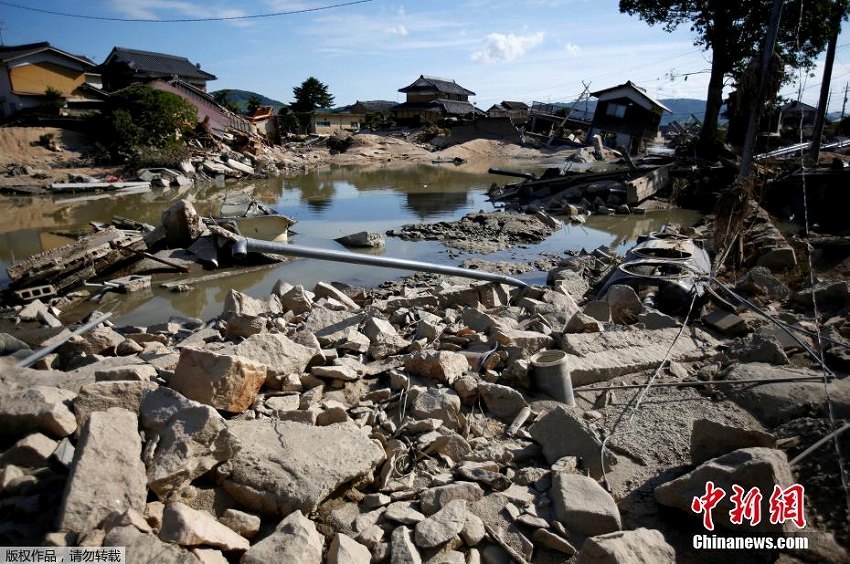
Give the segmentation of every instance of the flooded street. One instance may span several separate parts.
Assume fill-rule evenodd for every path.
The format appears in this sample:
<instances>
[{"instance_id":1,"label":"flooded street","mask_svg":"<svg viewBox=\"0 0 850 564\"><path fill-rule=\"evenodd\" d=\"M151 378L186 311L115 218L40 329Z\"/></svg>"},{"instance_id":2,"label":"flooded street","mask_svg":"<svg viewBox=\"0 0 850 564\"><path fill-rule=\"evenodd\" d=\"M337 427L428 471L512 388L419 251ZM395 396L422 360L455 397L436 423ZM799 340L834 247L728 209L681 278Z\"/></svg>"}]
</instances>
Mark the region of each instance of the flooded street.
<instances>
[{"instance_id":1,"label":"flooded street","mask_svg":"<svg viewBox=\"0 0 850 564\"><path fill-rule=\"evenodd\" d=\"M217 215L224 195L238 193L249 194L283 214L297 220L290 241L299 245L344 250L334 239L360 230L383 232L410 223L450 221L477 210L493 211L493 205L487 201L486 190L493 182L504 183L505 178L450 165L417 165L397 168L328 167L299 176L230 184L225 188L160 189L119 198L63 197L4 197L0 202L0 259L5 277L5 267L30 255L71 242L59 233L85 229L91 221L102 222L118 216L157 225L162 211L179 198L189 198L203 215ZM221 303L230 288L256 296L268 295L278 279L311 287L319 280L344 282L351 285L370 286L406 275L406 271L300 259L197 286L195 290L181 295L158 287L160 283L189 275L156 274L152 291L128 295L108 294L101 303L90 305L104 311L114 310L117 324L150 325L176 315L207 319L220 313ZM602 245L614 245L620 253L636 238L669 222L691 224L700 216L697 212L679 210L636 216L592 216L584 226L567 225L540 244L484 255L459 253L433 241L411 242L387 236L385 256L459 265L465 258L530 262L544 252L560 254L569 249L592 249ZM545 273L532 272L519 276L531 282L544 282ZM515 166L528 169L527 162Z\"/></svg>"}]
</instances>

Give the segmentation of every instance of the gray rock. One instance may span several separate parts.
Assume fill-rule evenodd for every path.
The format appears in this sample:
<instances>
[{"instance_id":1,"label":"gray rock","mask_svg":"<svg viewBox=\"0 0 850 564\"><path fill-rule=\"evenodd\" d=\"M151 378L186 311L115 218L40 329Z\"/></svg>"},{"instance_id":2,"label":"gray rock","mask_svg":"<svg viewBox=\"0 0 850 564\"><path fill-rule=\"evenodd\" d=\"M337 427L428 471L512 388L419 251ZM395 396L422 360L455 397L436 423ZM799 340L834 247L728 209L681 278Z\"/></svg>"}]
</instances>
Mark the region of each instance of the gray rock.
<instances>
[{"instance_id":1,"label":"gray rock","mask_svg":"<svg viewBox=\"0 0 850 564\"><path fill-rule=\"evenodd\" d=\"M242 449L236 456L219 468L219 479L227 492L244 507L269 514L285 515L298 509L310 513L330 494L342 485L368 475L385 457L384 450L357 430L346 426L317 427L291 422L266 420L231 420L227 426L240 442Z\"/></svg>"},{"instance_id":2,"label":"gray rock","mask_svg":"<svg viewBox=\"0 0 850 564\"><path fill-rule=\"evenodd\" d=\"M59 441L54 440L41 433L35 433L22 438L0 455L0 467L11 465L19 467L34 468L46 466L49 458L58 447Z\"/></svg>"},{"instance_id":3,"label":"gray rock","mask_svg":"<svg viewBox=\"0 0 850 564\"><path fill-rule=\"evenodd\" d=\"M161 432L151 461L147 469L148 485L161 499L165 499L171 492L178 491L196 478L202 476L216 465L233 457L239 449L239 443L229 431L223 418L210 406L198 406L181 409L170 419Z\"/></svg>"},{"instance_id":4,"label":"gray rock","mask_svg":"<svg viewBox=\"0 0 850 564\"><path fill-rule=\"evenodd\" d=\"M26 389L12 390L0 393L0 435L9 437L20 436L41 431L60 438L70 435L77 429L77 420L69 407L76 394L67 390L46 386L34 386Z\"/></svg>"},{"instance_id":5,"label":"gray rock","mask_svg":"<svg viewBox=\"0 0 850 564\"><path fill-rule=\"evenodd\" d=\"M571 556L576 553L575 547L566 539L544 528L537 528L532 535L532 538L535 542L552 550L563 553L567 556Z\"/></svg>"},{"instance_id":6,"label":"gray rock","mask_svg":"<svg viewBox=\"0 0 850 564\"><path fill-rule=\"evenodd\" d=\"M398 501L388 505L386 511L383 515L383 519L407 525L413 525L425 519L425 515L415 509L413 502L405 501Z\"/></svg>"},{"instance_id":7,"label":"gray rock","mask_svg":"<svg viewBox=\"0 0 850 564\"><path fill-rule=\"evenodd\" d=\"M141 425L145 430L154 434L160 433L175 414L182 409L203 405L198 402L189 399L170 388L162 386L148 391L143 395L139 410L139 414Z\"/></svg>"},{"instance_id":8,"label":"gray rock","mask_svg":"<svg viewBox=\"0 0 850 564\"><path fill-rule=\"evenodd\" d=\"M266 366L266 373L265 384L269 389L280 390L290 375L300 376L318 351L301 345L282 334L276 333L265 333L250 336L233 349L235 354Z\"/></svg>"},{"instance_id":9,"label":"gray rock","mask_svg":"<svg viewBox=\"0 0 850 564\"><path fill-rule=\"evenodd\" d=\"M412 539L411 531L407 527L402 525L394 529L391 536L390 549L390 564L422 564L422 559Z\"/></svg>"},{"instance_id":10,"label":"gray rock","mask_svg":"<svg viewBox=\"0 0 850 564\"><path fill-rule=\"evenodd\" d=\"M741 340L733 342L726 352L726 355L742 363L752 363L763 362L776 365L786 365L791 363L783 348L778 341L772 337L759 334L753 334Z\"/></svg>"},{"instance_id":11,"label":"gray rock","mask_svg":"<svg viewBox=\"0 0 850 564\"><path fill-rule=\"evenodd\" d=\"M58 526L60 530L81 533L97 528L101 521L115 511L122 512L127 509L144 510L147 491L144 465L141 460L141 439L138 432L138 419L135 414L119 407L92 413L83 429L76 448L73 464L67 480L62 503L59 509Z\"/></svg>"},{"instance_id":12,"label":"gray rock","mask_svg":"<svg viewBox=\"0 0 850 564\"><path fill-rule=\"evenodd\" d=\"M191 245L193 241L201 235L205 228L203 222L190 201L184 199L177 202L162 212L161 221L164 228L168 245L172 248L185 248Z\"/></svg>"},{"instance_id":13,"label":"gray rock","mask_svg":"<svg viewBox=\"0 0 850 564\"><path fill-rule=\"evenodd\" d=\"M419 388L413 388L410 393L408 406L410 415L422 419L440 419L447 428L454 430L461 429L465 420L461 412L461 402L459 397L455 392L442 388Z\"/></svg>"},{"instance_id":14,"label":"gray rock","mask_svg":"<svg viewBox=\"0 0 850 564\"><path fill-rule=\"evenodd\" d=\"M440 486L423 490L420 494L420 502L423 513L430 515L438 511L454 500L464 500L470 502L475 502L479 500L483 497L484 493L483 489L476 483L468 482L456 482L444 486Z\"/></svg>"},{"instance_id":15,"label":"gray rock","mask_svg":"<svg viewBox=\"0 0 850 564\"><path fill-rule=\"evenodd\" d=\"M609 303L604 301L588 301L581 309L581 313L600 322L605 323L611 322L611 307Z\"/></svg>"},{"instance_id":16,"label":"gray rock","mask_svg":"<svg viewBox=\"0 0 850 564\"><path fill-rule=\"evenodd\" d=\"M773 533L796 530L795 526L789 521L784 524L771 524L769 520L763 518L759 524L753 526L747 519L738 525L731 523L729 513L732 508L730 498L733 492L732 484L743 485L746 489L757 487L762 493L761 512L762 516L770 515L769 498L776 485L786 488L795 482L786 455L782 451L760 447L754 447L737 450L706 462L687 474L657 487L654 492L655 498L660 504L679 509L696 518L700 518L691 509L692 499L706 495L706 482L712 481L716 488L722 488L727 494L714 509L712 513L715 526L738 531Z\"/></svg>"},{"instance_id":17,"label":"gray rock","mask_svg":"<svg viewBox=\"0 0 850 564\"><path fill-rule=\"evenodd\" d=\"M273 533L251 547L241 559L240 564L266 564L272 562L290 562L302 564L322 564L323 537L316 529L315 524L300 511L294 511L280 522Z\"/></svg>"},{"instance_id":18,"label":"gray rock","mask_svg":"<svg viewBox=\"0 0 850 564\"><path fill-rule=\"evenodd\" d=\"M568 321L564 328L564 333L598 333L604 330L602 323L596 319L578 311Z\"/></svg>"},{"instance_id":19,"label":"gray rock","mask_svg":"<svg viewBox=\"0 0 850 564\"><path fill-rule=\"evenodd\" d=\"M788 298L791 293L788 287L777 279L768 269L762 266L756 266L747 271L736 283L735 288L738 292L751 297L764 297L774 300L784 300Z\"/></svg>"},{"instance_id":20,"label":"gray rock","mask_svg":"<svg viewBox=\"0 0 850 564\"><path fill-rule=\"evenodd\" d=\"M194 509L180 502L174 502L165 506L162 524L159 534L161 540L185 546L210 546L226 551L245 551L251 546L249 541L228 527L220 523L208 512Z\"/></svg>"},{"instance_id":21,"label":"gray rock","mask_svg":"<svg viewBox=\"0 0 850 564\"><path fill-rule=\"evenodd\" d=\"M259 531L261 524L261 517L232 508L228 508L221 516L219 521L223 524L247 539L252 539Z\"/></svg>"},{"instance_id":22,"label":"gray rock","mask_svg":"<svg viewBox=\"0 0 850 564\"><path fill-rule=\"evenodd\" d=\"M31 347L24 342L7 333L0 333L0 356L9 355L19 351L30 351Z\"/></svg>"},{"instance_id":23,"label":"gray rock","mask_svg":"<svg viewBox=\"0 0 850 564\"><path fill-rule=\"evenodd\" d=\"M201 563L192 553L176 545L163 542L154 534L141 532L135 527L130 525L113 528L108 532L103 541L103 547L125 547L127 564L139 564L153 562L160 564L192 564Z\"/></svg>"},{"instance_id":24,"label":"gray rock","mask_svg":"<svg viewBox=\"0 0 850 564\"><path fill-rule=\"evenodd\" d=\"M296 316L313 310L313 302L311 297L300 284L293 287L281 294L279 294L282 306L285 311L292 311Z\"/></svg>"},{"instance_id":25,"label":"gray rock","mask_svg":"<svg viewBox=\"0 0 850 564\"><path fill-rule=\"evenodd\" d=\"M495 417L502 420L511 420L518 414L520 410L528 405L521 393L510 387L502 385L485 382L481 382L478 386L478 390L488 410Z\"/></svg>"},{"instance_id":26,"label":"gray rock","mask_svg":"<svg viewBox=\"0 0 850 564\"><path fill-rule=\"evenodd\" d=\"M327 560L327 564L370 564L371 558L371 554L369 548L359 543L347 535L337 532L331 541L328 551Z\"/></svg>"},{"instance_id":27,"label":"gray rock","mask_svg":"<svg viewBox=\"0 0 850 564\"><path fill-rule=\"evenodd\" d=\"M579 408L559 405L542 416L528 429L535 441L542 446L544 455L549 463L553 464L565 456L575 456L580 457L584 468L595 478L602 479L601 452L601 442L594 431L583 417ZM606 450L605 463L607 472L617 460L610 452Z\"/></svg>"},{"instance_id":28,"label":"gray rock","mask_svg":"<svg viewBox=\"0 0 850 564\"><path fill-rule=\"evenodd\" d=\"M742 448L757 447L776 448L776 437L768 433L759 430L734 427L707 419L697 419L692 426L690 449L692 463L698 465L709 460Z\"/></svg>"},{"instance_id":29,"label":"gray rock","mask_svg":"<svg viewBox=\"0 0 850 564\"><path fill-rule=\"evenodd\" d=\"M157 371L153 366L147 365L133 365L129 366L95 371L95 381L99 382L114 381L134 381L149 382L157 377Z\"/></svg>"},{"instance_id":30,"label":"gray rock","mask_svg":"<svg viewBox=\"0 0 850 564\"><path fill-rule=\"evenodd\" d=\"M264 299L258 299L232 289L231 289L226 296L224 301L222 317L227 320L233 317L243 316L253 318L264 316L273 316L282 313L283 309L279 296L273 294Z\"/></svg>"},{"instance_id":31,"label":"gray rock","mask_svg":"<svg viewBox=\"0 0 850 564\"><path fill-rule=\"evenodd\" d=\"M450 385L459 377L469 370L469 364L465 356L457 352L445 351L415 353L405 357L405 368L410 374Z\"/></svg>"},{"instance_id":32,"label":"gray rock","mask_svg":"<svg viewBox=\"0 0 850 564\"><path fill-rule=\"evenodd\" d=\"M470 511L467 511L464 526L460 533L460 536L466 546L473 547L481 543L486 536L486 531L484 523L482 519Z\"/></svg>"},{"instance_id":33,"label":"gray rock","mask_svg":"<svg viewBox=\"0 0 850 564\"><path fill-rule=\"evenodd\" d=\"M102 381L82 386L73 403L75 414L77 419L78 427L82 428L92 412L99 411L105 411L111 407L120 407L138 415L143 395L157 388L158 384L148 381Z\"/></svg>"},{"instance_id":34,"label":"gray rock","mask_svg":"<svg viewBox=\"0 0 850 564\"><path fill-rule=\"evenodd\" d=\"M179 361L169 384L172 388L188 398L225 411L237 413L243 412L253 404L259 390L266 379L266 366L241 356L220 354L202 349L185 348L181 350Z\"/></svg>"},{"instance_id":35,"label":"gray rock","mask_svg":"<svg viewBox=\"0 0 850 564\"><path fill-rule=\"evenodd\" d=\"M643 324L648 330L654 330L672 328L677 328L681 325L675 318L653 309L645 308L643 312L638 315L638 323Z\"/></svg>"},{"instance_id":36,"label":"gray rock","mask_svg":"<svg viewBox=\"0 0 850 564\"><path fill-rule=\"evenodd\" d=\"M346 333L352 328L356 329L365 318L365 314L361 313L352 314L346 311L336 311L321 307L313 307L302 328L315 334L322 346L334 346L345 337Z\"/></svg>"},{"instance_id":37,"label":"gray rock","mask_svg":"<svg viewBox=\"0 0 850 564\"><path fill-rule=\"evenodd\" d=\"M809 382L767 383L755 386L742 386L727 392L730 398L736 403L749 411L768 426L775 426L800 417L809 416L828 416L824 393L824 386L821 381L813 380ZM820 371L787 368L760 363L734 364L726 374L726 380L763 379L811 376L815 378L823 376ZM827 385L836 417L850 417L850 383L847 379L833 380Z\"/></svg>"},{"instance_id":38,"label":"gray rock","mask_svg":"<svg viewBox=\"0 0 850 564\"><path fill-rule=\"evenodd\" d=\"M360 310L360 306L356 303L347 295L333 286L324 282L318 282L314 288L314 293L317 298L326 298L335 300L343 305L348 309L352 311Z\"/></svg>"},{"instance_id":39,"label":"gray rock","mask_svg":"<svg viewBox=\"0 0 850 564\"><path fill-rule=\"evenodd\" d=\"M544 349L554 347L554 341L552 337L548 335L534 331L528 331L502 328L497 330L493 333L492 338L503 346L515 346L521 349L525 356L530 356Z\"/></svg>"},{"instance_id":40,"label":"gray rock","mask_svg":"<svg viewBox=\"0 0 850 564\"><path fill-rule=\"evenodd\" d=\"M621 324L630 325L636 322L639 314L643 311L643 306L635 291L630 286L616 284L609 287L605 297L611 308L611 317L613 322Z\"/></svg>"},{"instance_id":41,"label":"gray rock","mask_svg":"<svg viewBox=\"0 0 850 564\"><path fill-rule=\"evenodd\" d=\"M347 247L364 248L379 248L385 246L385 240L383 235L379 233L363 231L337 238L334 240Z\"/></svg>"},{"instance_id":42,"label":"gray rock","mask_svg":"<svg viewBox=\"0 0 850 564\"><path fill-rule=\"evenodd\" d=\"M559 472L553 472L553 482L550 494L555 516L569 531L586 536L594 536L620 530L621 526L620 514L615 500L593 479L582 475Z\"/></svg>"},{"instance_id":43,"label":"gray rock","mask_svg":"<svg viewBox=\"0 0 850 564\"><path fill-rule=\"evenodd\" d=\"M666 541L660 531L641 527L635 530L615 532L593 537L586 540L576 558L577 564L672 564L677 561L675 550Z\"/></svg>"},{"instance_id":44,"label":"gray rock","mask_svg":"<svg viewBox=\"0 0 850 564\"><path fill-rule=\"evenodd\" d=\"M414 543L421 548L434 548L443 545L460 533L466 521L467 509L467 502L462 499L453 499L437 512L415 526Z\"/></svg>"},{"instance_id":45,"label":"gray rock","mask_svg":"<svg viewBox=\"0 0 850 564\"><path fill-rule=\"evenodd\" d=\"M749 326L745 320L736 314L719 309L715 309L702 317L702 322L722 334L728 336L737 336L747 334L750 330Z\"/></svg>"}]
</instances>

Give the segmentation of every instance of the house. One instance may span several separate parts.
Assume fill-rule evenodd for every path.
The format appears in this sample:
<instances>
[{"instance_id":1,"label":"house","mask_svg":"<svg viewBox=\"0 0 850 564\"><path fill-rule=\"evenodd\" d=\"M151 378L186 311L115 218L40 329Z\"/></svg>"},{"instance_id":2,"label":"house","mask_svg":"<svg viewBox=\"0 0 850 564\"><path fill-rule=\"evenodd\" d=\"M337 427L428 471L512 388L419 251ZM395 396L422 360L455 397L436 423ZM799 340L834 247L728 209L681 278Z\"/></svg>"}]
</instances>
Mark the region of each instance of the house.
<instances>
[{"instance_id":1,"label":"house","mask_svg":"<svg viewBox=\"0 0 850 564\"><path fill-rule=\"evenodd\" d=\"M523 102L513 101L504 101L494 105L487 110L487 116L491 118L502 117L510 118L514 123L521 123L527 121L529 116L529 106Z\"/></svg>"},{"instance_id":2,"label":"house","mask_svg":"<svg viewBox=\"0 0 850 564\"><path fill-rule=\"evenodd\" d=\"M780 108L778 122L780 133L784 130L794 132L798 137L801 132L804 138L810 138L814 131L814 126L817 114L817 108L807 104L797 101L793 101L784 105Z\"/></svg>"},{"instance_id":3,"label":"house","mask_svg":"<svg viewBox=\"0 0 850 564\"><path fill-rule=\"evenodd\" d=\"M365 113L353 111L353 106L345 106L338 108L321 108L316 110L312 113L309 133L324 135L329 135L344 131L358 131L365 118Z\"/></svg>"},{"instance_id":4,"label":"house","mask_svg":"<svg viewBox=\"0 0 850 564\"><path fill-rule=\"evenodd\" d=\"M100 106L107 95L100 90L101 82L94 62L84 56L73 54L51 46L49 41L29 44L13 46L0 46L0 115L10 115L20 110L39 107L47 100L46 91L49 87L61 92L66 102L66 113L84 112Z\"/></svg>"},{"instance_id":5,"label":"house","mask_svg":"<svg viewBox=\"0 0 850 564\"><path fill-rule=\"evenodd\" d=\"M178 78L154 80L148 83L151 88L175 94L187 101L196 108L198 119L211 134L217 137L225 137L232 134L250 136L256 133L249 120L228 110L217 103L214 98L205 91L198 88L193 85Z\"/></svg>"},{"instance_id":6,"label":"house","mask_svg":"<svg viewBox=\"0 0 850 564\"><path fill-rule=\"evenodd\" d=\"M459 85L455 81L431 76L421 75L418 79L406 87L399 89L399 92L406 94L406 101L394 106L391 110L397 122L402 125L417 126L427 123L434 123L444 119L459 120L468 120L487 115L468 101L470 95L474 97L475 93Z\"/></svg>"},{"instance_id":7,"label":"house","mask_svg":"<svg viewBox=\"0 0 850 564\"><path fill-rule=\"evenodd\" d=\"M248 118L258 134L263 136L272 143L277 143L280 139L280 131L278 124L277 116L279 108L272 106L261 106L251 115Z\"/></svg>"},{"instance_id":8,"label":"house","mask_svg":"<svg viewBox=\"0 0 850 564\"><path fill-rule=\"evenodd\" d=\"M160 79L168 80L176 78L199 90L206 91L206 85L208 81L215 80L215 76L202 70L199 64L194 64L184 57L120 47L115 47L99 67L103 78L103 83L107 91L112 91L124 88L132 84Z\"/></svg>"},{"instance_id":9,"label":"house","mask_svg":"<svg viewBox=\"0 0 850 564\"><path fill-rule=\"evenodd\" d=\"M629 81L623 84L591 93L592 96L597 98L597 104L588 133L588 144L594 135L600 135L607 146L624 147L632 154L640 152L646 143L657 136L662 114L671 110L647 94L646 90Z\"/></svg>"}]
</instances>

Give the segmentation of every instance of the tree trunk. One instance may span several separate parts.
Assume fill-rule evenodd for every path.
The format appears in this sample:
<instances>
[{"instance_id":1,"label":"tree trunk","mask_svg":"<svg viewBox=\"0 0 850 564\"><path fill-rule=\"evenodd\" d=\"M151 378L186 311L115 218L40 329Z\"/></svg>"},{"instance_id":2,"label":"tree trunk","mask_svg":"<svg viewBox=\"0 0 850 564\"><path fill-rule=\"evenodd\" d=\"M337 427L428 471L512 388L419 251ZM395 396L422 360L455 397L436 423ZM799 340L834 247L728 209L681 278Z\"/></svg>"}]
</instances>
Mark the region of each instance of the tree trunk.
<instances>
[{"instance_id":1,"label":"tree trunk","mask_svg":"<svg viewBox=\"0 0 850 564\"><path fill-rule=\"evenodd\" d=\"M707 95L705 114L699 140L699 153L710 158L716 156L718 135L718 121L723 100L723 88L724 78L728 70L725 54L719 53L717 49L713 49L713 59Z\"/></svg>"}]
</instances>

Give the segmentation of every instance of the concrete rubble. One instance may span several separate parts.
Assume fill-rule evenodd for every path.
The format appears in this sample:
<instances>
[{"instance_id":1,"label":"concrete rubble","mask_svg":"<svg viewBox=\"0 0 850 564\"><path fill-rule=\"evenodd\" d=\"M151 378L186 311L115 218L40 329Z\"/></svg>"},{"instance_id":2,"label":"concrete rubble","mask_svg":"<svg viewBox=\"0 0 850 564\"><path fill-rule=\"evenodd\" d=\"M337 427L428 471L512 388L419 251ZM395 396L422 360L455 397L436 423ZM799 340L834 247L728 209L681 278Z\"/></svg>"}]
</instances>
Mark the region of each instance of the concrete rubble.
<instances>
[{"instance_id":1,"label":"concrete rubble","mask_svg":"<svg viewBox=\"0 0 850 564\"><path fill-rule=\"evenodd\" d=\"M552 270L547 285L522 289L427 275L365 291L323 283L309 289L280 282L268 298L230 292L219 318L201 322L178 320L156 327L102 327L69 343L70 349L31 369L12 368L31 347L5 346L0 379L0 517L14 517L14 525L0 530L4 543L127 546L128 562L394 562L674 562L693 555L687 530L700 531L701 517L690 509L709 479L729 492L734 483L760 487L766 502L775 484L785 488L807 476L822 483L830 469L788 462L813 442L800 440L812 423L829 417L820 380L774 383L775 378L819 376L789 342L760 343L761 321L739 311L746 324L730 334L712 318L694 315L680 336L683 317L658 311L627 286L617 287L600 303L572 259ZM543 350L564 351L577 405L557 402L537 388L532 356ZM818 559L841 558L848 539L830 509L814 503L807 507ZM737 286L763 305L795 296L760 267ZM693 386L654 388L634 419L613 431L624 407L664 361L656 383ZM850 418L850 388L842 378L828 384L836 417ZM843 297L831 309L836 339L846 339L848 320ZM720 530L750 530L728 522L728 498L714 516ZM29 323L51 325L37 305L23 312ZM796 532L766 520L756 530L778 535ZM780 352L790 365L751 362ZM764 379L760 387L728 383Z\"/></svg>"}]
</instances>

